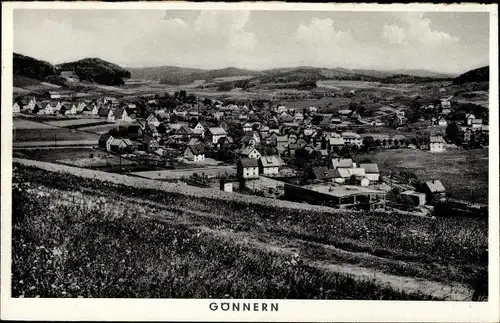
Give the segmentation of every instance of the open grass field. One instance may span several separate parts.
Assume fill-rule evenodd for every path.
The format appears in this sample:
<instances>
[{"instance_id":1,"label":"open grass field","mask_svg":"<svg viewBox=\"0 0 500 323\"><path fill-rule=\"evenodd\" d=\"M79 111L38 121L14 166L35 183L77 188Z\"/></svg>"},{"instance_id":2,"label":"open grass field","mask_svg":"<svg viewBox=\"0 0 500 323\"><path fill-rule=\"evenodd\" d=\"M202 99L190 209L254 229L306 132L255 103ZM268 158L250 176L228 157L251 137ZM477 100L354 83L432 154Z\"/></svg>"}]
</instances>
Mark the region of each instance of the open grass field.
<instances>
[{"instance_id":1,"label":"open grass field","mask_svg":"<svg viewBox=\"0 0 500 323\"><path fill-rule=\"evenodd\" d=\"M37 129L14 129L13 136L13 142L29 142L50 141L54 142L61 141L82 141L80 140L91 141L97 143L99 136L96 134L80 131L74 129L62 128L41 128Z\"/></svg>"},{"instance_id":2,"label":"open grass field","mask_svg":"<svg viewBox=\"0 0 500 323\"><path fill-rule=\"evenodd\" d=\"M50 124L33 121L25 119L18 118L14 118L13 121L13 129L16 130L23 130L44 129L53 129L58 128L55 126Z\"/></svg>"},{"instance_id":3,"label":"open grass field","mask_svg":"<svg viewBox=\"0 0 500 323\"><path fill-rule=\"evenodd\" d=\"M13 236L12 293L14 297L105 297L180 298L185 297L224 298L353 299L469 299L477 274L487 266L487 260L481 257L487 245L487 222L479 219L428 219L397 214L374 212L344 212L313 206L302 208L280 201L257 198L252 198L250 203L241 203L246 197L233 193L233 200L186 195L180 190L167 193L159 188L176 185L138 179L135 185L105 182L105 176L86 177L74 176L90 172L60 173L14 164L13 181ZM130 183L125 175L111 175ZM150 183L147 190L142 183ZM208 191L190 187L194 191Z\"/></svg>"},{"instance_id":4,"label":"open grass field","mask_svg":"<svg viewBox=\"0 0 500 323\"><path fill-rule=\"evenodd\" d=\"M311 106L321 108L320 113L331 113L340 109L347 108L351 100L350 98L340 97L325 97L318 100L313 99L309 100L304 100L278 101L275 103L280 103L290 108L296 109L296 111L300 111Z\"/></svg>"},{"instance_id":5,"label":"open grass field","mask_svg":"<svg viewBox=\"0 0 500 323\"><path fill-rule=\"evenodd\" d=\"M447 151L443 153L432 153L415 149L392 149L390 150L383 150L371 154L357 156L361 160L366 158L378 163L381 170L384 174L399 171L409 171L415 173L420 180L425 181L435 179L440 180L448 191L454 198L467 200L472 200L473 196L476 202L488 204L488 149L472 150L461 150Z\"/></svg>"}]
</instances>

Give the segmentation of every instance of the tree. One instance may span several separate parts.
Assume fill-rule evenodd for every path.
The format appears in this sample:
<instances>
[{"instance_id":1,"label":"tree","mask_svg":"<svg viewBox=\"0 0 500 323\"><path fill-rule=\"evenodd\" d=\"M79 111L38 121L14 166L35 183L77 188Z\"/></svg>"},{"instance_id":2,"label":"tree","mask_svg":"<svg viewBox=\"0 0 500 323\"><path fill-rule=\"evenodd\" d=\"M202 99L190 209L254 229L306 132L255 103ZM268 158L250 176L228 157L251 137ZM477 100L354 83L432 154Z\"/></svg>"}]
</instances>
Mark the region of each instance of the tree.
<instances>
[{"instance_id":1,"label":"tree","mask_svg":"<svg viewBox=\"0 0 500 323\"><path fill-rule=\"evenodd\" d=\"M459 128L455 122L449 123L445 131L447 139L452 142L457 142L461 136L461 132Z\"/></svg>"},{"instance_id":2,"label":"tree","mask_svg":"<svg viewBox=\"0 0 500 323\"><path fill-rule=\"evenodd\" d=\"M373 137L372 136L368 136L363 138L363 145L365 148L367 150L374 145L375 142Z\"/></svg>"},{"instance_id":3,"label":"tree","mask_svg":"<svg viewBox=\"0 0 500 323\"><path fill-rule=\"evenodd\" d=\"M354 174L352 175L351 175L348 181L348 185L356 185L357 182L356 177Z\"/></svg>"}]
</instances>

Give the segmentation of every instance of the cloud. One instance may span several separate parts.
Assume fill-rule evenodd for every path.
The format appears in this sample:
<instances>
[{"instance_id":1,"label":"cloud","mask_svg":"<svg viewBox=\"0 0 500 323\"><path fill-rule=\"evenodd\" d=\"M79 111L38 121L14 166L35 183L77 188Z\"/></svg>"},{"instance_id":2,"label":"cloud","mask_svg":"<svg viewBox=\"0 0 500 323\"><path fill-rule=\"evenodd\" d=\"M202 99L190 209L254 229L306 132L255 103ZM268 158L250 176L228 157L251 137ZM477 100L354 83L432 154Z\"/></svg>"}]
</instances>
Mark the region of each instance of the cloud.
<instances>
[{"instance_id":1,"label":"cloud","mask_svg":"<svg viewBox=\"0 0 500 323\"><path fill-rule=\"evenodd\" d=\"M403 13L396 13L395 15L400 21L403 27L395 25L383 25L382 37L390 43L403 44L422 44L428 46L436 46L452 44L459 41L458 37L454 37L447 33L442 31L432 30L431 27L431 19L425 18L423 13L413 12L405 12Z\"/></svg>"},{"instance_id":2,"label":"cloud","mask_svg":"<svg viewBox=\"0 0 500 323\"><path fill-rule=\"evenodd\" d=\"M382 37L390 43L400 44L405 43L405 34L404 29L395 25L384 25L383 28L383 32Z\"/></svg>"}]
</instances>

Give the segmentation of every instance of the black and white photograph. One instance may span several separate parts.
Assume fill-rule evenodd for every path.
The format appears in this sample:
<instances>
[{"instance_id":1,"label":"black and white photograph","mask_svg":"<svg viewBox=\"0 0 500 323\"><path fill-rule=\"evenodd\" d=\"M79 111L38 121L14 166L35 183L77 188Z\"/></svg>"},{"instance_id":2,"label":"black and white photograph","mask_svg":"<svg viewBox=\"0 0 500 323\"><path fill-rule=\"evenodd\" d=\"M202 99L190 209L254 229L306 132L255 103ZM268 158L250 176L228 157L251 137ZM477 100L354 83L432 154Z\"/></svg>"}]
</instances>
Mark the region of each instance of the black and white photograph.
<instances>
[{"instance_id":1,"label":"black and white photograph","mask_svg":"<svg viewBox=\"0 0 500 323\"><path fill-rule=\"evenodd\" d=\"M165 301L205 300L192 308L226 320L250 313L290 316L298 301L323 305L322 301L376 301L390 314L390 304L412 304L417 302L493 310L482 322L498 321L498 275L498 43L497 5L470 5L388 6L366 5L305 7L291 4L258 7L258 3L207 5L190 3L145 5L82 3L30 7L30 3L13 3L3 32L11 34L2 54L2 93L2 237L2 294L17 304L32 299L61 307L64 301L139 299ZM402 311L391 319L412 321Z\"/></svg>"}]
</instances>

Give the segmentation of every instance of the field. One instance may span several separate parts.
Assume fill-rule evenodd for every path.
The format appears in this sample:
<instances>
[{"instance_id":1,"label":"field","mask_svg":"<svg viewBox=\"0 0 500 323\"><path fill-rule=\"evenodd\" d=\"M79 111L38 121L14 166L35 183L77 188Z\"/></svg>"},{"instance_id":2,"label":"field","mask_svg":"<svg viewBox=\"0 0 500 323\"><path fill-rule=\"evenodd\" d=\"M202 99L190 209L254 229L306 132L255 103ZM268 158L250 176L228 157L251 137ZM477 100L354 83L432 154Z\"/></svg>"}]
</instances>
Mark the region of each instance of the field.
<instances>
[{"instance_id":1,"label":"field","mask_svg":"<svg viewBox=\"0 0 500 323\"><path fill-rule=\"evenodd\" d=\"M319 299L469 299L478 274L486 269L487 261L483 256L487 243L487 222L479 219L431 219L379 212L343 212L320 207L220 192L174 184L144 180L133 180L127 176L75 170L66 167L23 161L23 163L71 173L56 173L15 164L13 191L13 296L70 297L207 297ZM187 190L200 193L186 195ZM216 198L230 195L231 199Z\"/></svg>"},{"instance_id":2,"label":"field","mask_svg":"<svg viewBox=\"0 0 500 323\"><path fill-rule=\"evenodd\" d=\"M355 90L364 89L377 89L406 92L409 91L410 85L406 84L394 85L388 86L390 85L381 84L380 82L360 81L336 80L328 80L324 81L317 81L317 88L326 88L339 90L342 89L351 89Z\"/></svg>"},{"instance_id":3,"label":"field","mask_svg":"<svg viewBox=\"0 0 500 323\"><path fill-rule=\"evenodd\" d=\"M331 113L338 110L342 109L347 108L351 100L350 98L340 97L325 97L318 100L314 99L308 100L295 100L289 101L283 100L278 102L290 108L294 108L297 111L301 111L311 106L321 108L320 113Z\"/></svg>"},{"instance_id":4,"label":"field","mask_svg":"<svg viewBox=\"0 0 500 323\"><path fill-rule=\"evenodd\" d=\"M15 130L19 130L40 129L53 129L58 128L55 126L50 124L37 122L29 120L16 118L13 121L13 129Z\"/></svg>"},{"instance_id":5,"label":"field","mask_svg":"<svg viewBox=\"0 0 500 323\"><path fill-rule=\"evenodd\" d=\"M98 135L73 129L63 128L41 128L37 129L14 129L13 136L13 142L47 142L70 141L86 141L97 144L99 136Z\"/></svg>"},{"instance_id":6,"label":"field","mask_svg":"<svg viewBox=\"0 0 500 323\"><path fill-rule=\"evenodd\" d=\"M185 169L167 170L136 172L132 173L133 175L145 178L158 180L175 179L179 179L183 177L189 177L196 173L200 175L204 174L210 177L215 177L219 175L227 174L232 175L236 174L236 166L216 166L214 167L210 167Z\"/></svg>"},{"instance_id":7,"label":"field","mask_svg":"<svg viewBox=\"0 0 500 323\"><path fill-rule=\"evenodd\" d=\"M386 174L397 171L409 171L415 173L420 180L425 181L435 179L440 180L452 197L459 199L474 200L478 203L488 203L488 148L479 150L463 150L447 151L443 153L434 153L413 149L406 149L382 150L376 153L358 156L360 160L369 159L378 163L381 171Z\"/></svg>"}]
</instances>

